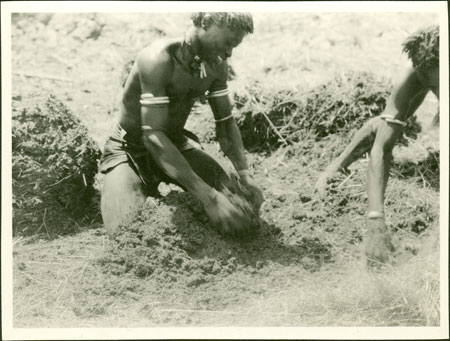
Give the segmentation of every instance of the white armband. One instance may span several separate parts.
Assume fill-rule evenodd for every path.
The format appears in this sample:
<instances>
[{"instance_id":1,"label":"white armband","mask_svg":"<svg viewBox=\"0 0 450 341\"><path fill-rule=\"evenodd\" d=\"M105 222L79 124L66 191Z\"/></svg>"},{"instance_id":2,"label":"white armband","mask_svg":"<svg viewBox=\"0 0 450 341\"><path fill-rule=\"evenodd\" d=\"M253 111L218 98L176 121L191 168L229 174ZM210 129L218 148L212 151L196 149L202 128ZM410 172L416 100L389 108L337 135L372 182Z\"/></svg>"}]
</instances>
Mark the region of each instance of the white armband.
<instances>
[{"instance_id":1,"label":"white armband","mask_svg":"<svg viewBox=\"0 0 450 341\"><path fill-rule=\"evenodd\" d=\"M396 119L393 116L384 114L385 115L380 115L380 118L384 120L389 123L400 125L403 127L407 126L407 123Z\"/></svg>"},{"instance_id":2,"label":"white armband","mask_svg":"<svg viewBox=\"0 0 450 341\"><path fill-rule=\"evenodd\" d=\"M228 88L226 88L224 89L210 92L209 90L206 94L206 96L208 99L211 98L227 96L229 92Z\"/></svg>"},{"instance_id":3,"label":"white armband","mask_svg":"<svg viewBox=\"0 0 450 341\"><path fill-rule=\"evenodd\" d=\"M169 97L165 96L155 97L151 94L149 93L144 93L146 94L141 94L140 104L143 106L149 106L165 104L169 104Z\"/></svg>"}]
</instances>

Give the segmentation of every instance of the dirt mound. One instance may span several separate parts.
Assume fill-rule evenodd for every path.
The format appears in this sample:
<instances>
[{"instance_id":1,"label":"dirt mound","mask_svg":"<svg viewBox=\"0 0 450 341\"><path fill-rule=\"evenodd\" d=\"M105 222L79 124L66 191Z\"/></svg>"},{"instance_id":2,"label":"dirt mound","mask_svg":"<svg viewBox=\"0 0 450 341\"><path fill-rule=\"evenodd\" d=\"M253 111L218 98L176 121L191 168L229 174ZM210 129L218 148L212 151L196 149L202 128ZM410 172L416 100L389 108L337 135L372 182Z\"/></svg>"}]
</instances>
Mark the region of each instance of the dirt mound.
<instances>
[{"instance_id":1,"label":"dirt mound","mask_svg":"<svg viewBox=\"0 0 450 341\"><path fill-rule=\"evenodd\" d=\"M245 238L233 238L221 235L210 225L200 203L187 193L170 192L167 196L160 199L149 198L137 217L130 225L121 227L115 239L111 242L110 249L100 261L104 270L118 275L131 272L140 277L150 277L168 283L178 282L188 286L195 286L238 271L252 273L260 271L269 263L288 264L295 263L311 270L317 269L319 260L331 258L329 247L316 239L304 238L290 245L279 239L280 229L262 220L257 233ZM312 258L311 254L323 253L322 257Z\"/></svg>"},{"instance_id":2,"label":"dirt mound","mask_svg":"<svg viewBox=\"0 0 450 341\"><path fill-rule=\"evenodd\" d=\"M382 113L392 85L387 81L376 77L370 73L350 73L340 74L327 83L319 86L307 92L296 89L273 88L255 81L238 90L235 95L235 102L238 113L236 117L240 127L245 147L251 150L273 150L280 146L300 141L306 133L312 134L317 141L332 134L347 134L354 130L359 128L369 119ZM420 131L420 127L413 116L405 130L406 135L415 138Z\"/></svg>"},{"instance_id":3,"label":"dirt mound","mask_svg":"<svg viewBox=\"0 0 450 341\"><path fill-rule=\"evenodd\" d=\"M13 233L29 235L44 232L50 237L75 231L77 222L93 222L93 218L98 214L98 208L93 200L95 193L93 186L95 176L97 172L97 162L101 153L98 147L88 135L87 130L68 108L52 94L34 94L24 97L13 97L12 133L13 193Z\"/></svg>"}]
</instances>

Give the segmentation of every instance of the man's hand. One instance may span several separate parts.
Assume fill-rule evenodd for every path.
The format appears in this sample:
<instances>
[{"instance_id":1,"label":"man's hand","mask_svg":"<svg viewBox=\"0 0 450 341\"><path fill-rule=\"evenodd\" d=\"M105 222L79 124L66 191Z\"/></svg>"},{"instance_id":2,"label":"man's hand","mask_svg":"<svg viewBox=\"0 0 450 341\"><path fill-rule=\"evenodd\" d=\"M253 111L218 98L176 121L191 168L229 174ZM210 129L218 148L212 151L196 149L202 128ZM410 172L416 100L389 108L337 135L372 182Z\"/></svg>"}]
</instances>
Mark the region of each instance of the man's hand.
<instances>
[{"instance_id":1,"label":"man's hand","mask_svg":"<svg viewBox=\"0 0 450 341\"><path fill-rule=\"evenodd\" d=\"M384 222L384 218L376 218L374 219L367 219L367 234L365 244L365 252L368 266L378 266L388 261L390 257L390 254L394 249Z\"/></svg>"},{"instance_id":2,"label":"man's hand","mask_svg":"<svg viewBox=\"0 0 450 341\"><path fill-rule=\"evenodd\" d=\"M206 212L212 224L223 233L229 235L241 235L246 234L254 228L254 223L246 212L232 204L228 198L223 194L215 190L212 190L208 201L203 203Z\"/></svg>"},{"instance_id":3,"label":"man's hand","mask_svg":"<svg viewBox=\"0 0 450 341\"><path fill-rule=\"evenodd\" d=\"M240 182L241 184L248 193L248 197L253 207L254 207L256 212L259 212L259 210L264 200L264 196L262 191L256 183L253 178L252 179L249 175L245 175L240 178Z\"/></svg>"}]
</instances>

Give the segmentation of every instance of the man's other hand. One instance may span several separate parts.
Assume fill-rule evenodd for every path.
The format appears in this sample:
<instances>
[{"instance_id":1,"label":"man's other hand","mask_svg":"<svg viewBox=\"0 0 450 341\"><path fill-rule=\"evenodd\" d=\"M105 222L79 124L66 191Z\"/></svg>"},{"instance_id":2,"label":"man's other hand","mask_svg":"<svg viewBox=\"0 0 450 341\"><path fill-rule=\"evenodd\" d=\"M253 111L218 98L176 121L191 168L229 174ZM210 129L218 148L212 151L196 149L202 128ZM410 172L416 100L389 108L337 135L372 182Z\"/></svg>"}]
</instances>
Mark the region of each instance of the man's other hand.
<instances>
[{"instance_id":1,"label":"man's other hand","mask_svg":"<svg viewBox=\"0 0 450 341\"><path fill-rule=\"evenodd\" d=\"M333 182L338 175L338 172L336 168L332 165L332 166L328 167L325 171L321 173L315 185L315 191L318 195L321 200L326 200L329 184Z\"/></svg>"}]
</instances>

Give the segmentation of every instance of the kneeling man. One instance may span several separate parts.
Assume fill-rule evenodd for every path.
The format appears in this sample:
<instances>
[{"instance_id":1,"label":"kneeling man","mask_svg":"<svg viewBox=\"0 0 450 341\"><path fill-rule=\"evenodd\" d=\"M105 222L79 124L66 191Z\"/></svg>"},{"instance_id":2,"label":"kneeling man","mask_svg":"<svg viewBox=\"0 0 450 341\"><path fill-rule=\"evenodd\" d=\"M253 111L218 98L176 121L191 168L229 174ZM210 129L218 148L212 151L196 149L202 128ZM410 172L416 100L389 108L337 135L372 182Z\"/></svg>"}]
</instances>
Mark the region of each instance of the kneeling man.
<instances>
[{"instance_id":1,"label":"kneeling man","mask_svg":"<svg viewBox=\"0 0 450 341\"><path fill-rule=\"evenodd\" d=\"M206 13L200 12L192 16L193 25L182 39L161 39L140 51L124 86L120 108L120 118L111 136L105 144L100 169L104 176L101 207L104 224L111 238L119 225L123 223L144 202L147 195L156 195L159 182L175 183L196 196L203 205L212 223L220 226L224 232L250 223L249 217L230 202L229 198L220 192L230 183L230 178L217 162L200 149L195 148L191 140L195 140L195 135L185 130L184 126L196 99L206 93L216 124L216 134L222 151L230 159L240 177L240 181L257 212L263 200L262 192L250 176L239 129L233 118L227 87L228 71L227 58L231 57L233 49L241 43L245 35L253 32L253 21L250 14L226 12Z\"/></svg>"}]
</instances>

